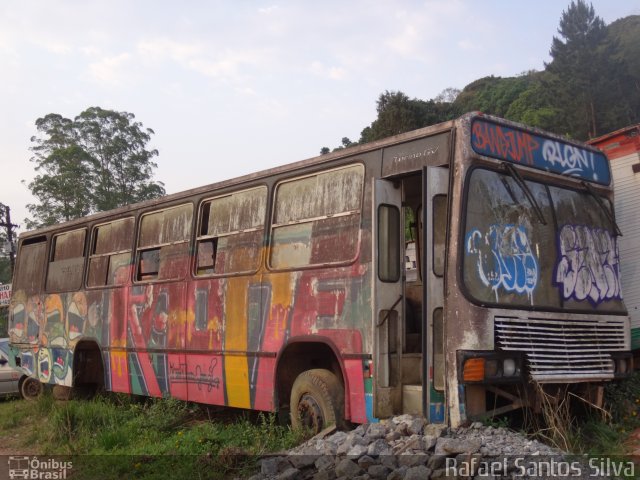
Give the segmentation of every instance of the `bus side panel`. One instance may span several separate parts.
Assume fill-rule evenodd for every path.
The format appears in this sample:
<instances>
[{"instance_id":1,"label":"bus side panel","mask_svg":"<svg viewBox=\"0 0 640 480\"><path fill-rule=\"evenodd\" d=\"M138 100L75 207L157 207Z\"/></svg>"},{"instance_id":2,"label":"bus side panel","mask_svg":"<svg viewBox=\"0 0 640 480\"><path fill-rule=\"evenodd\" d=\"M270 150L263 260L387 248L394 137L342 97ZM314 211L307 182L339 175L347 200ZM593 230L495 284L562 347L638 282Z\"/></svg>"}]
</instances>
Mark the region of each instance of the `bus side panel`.
<instances>
[{"instance_id":1,"label":"bus side panel","mask_svg":"<svg viewBox=\"0 0 640 480\"><path fill-rule=\"evenodd\" d=\"M267 274L263 283L269 287L266 291L271 292L270 306L260 350L274 354L280 351L289 338L317 336L320 343L328 343L336 346L345 372L347 368L346 362L340 357L351 354L364 354L370 351L370 274L366 265L357 263L352 266ZM350 363L345 381L347 410L356 421L366 421L362 359ZM273 398L273 392L261 392L260 388L274 388L275 362L261 357L257 383L259 391L258 397L262 399ZM257 403L255 408L266 407L267 403L261 404ZM266 368L265 362L272 365L272 369Z\"/></svg>"},{"instance_id":2,"label":"bus side panel","mask_svg":"<svg viewBox=\"0 0 640 480\"><path fill-rule=\"evenodd\" d=\"M224 369L225 386L228 406L249 409L251 408L249 381L249 367L247 354L248 348L248 324L247 320L249 281L248 277L237 277L227 279L224 301L225 307L225 351L226 355Z\"/></svg>"},{"instance_id":3,"label":"bus side panel","mask_svg":"<svg viewBox=\"0 0 640 480\"><path fill-rule=\"evenodd\" d=\"M78 340L83 339L95 340L103 353L104 375L104 386L107 391L113 391L129 393L128 372L126 364L126 353L122 349L124 345L117 342L112 342L112 329L119 327L123 330L122 326L126 325L126 302L127 288L114 288L114 289L92 290L77 293L86 296L86 313L82 320L81 336L78 336Z\"/></svg>"},{"instance_id":4,"label":"bus side panel","mask_svg":"<svg viewBox=\"0 0 640 480\"><path fill-rule=\"evenodd\" d=\"M345 359L344 363L347 379L348 389L344 392L349 395L345 397L345 402L349 402L350 412L350 420L355 423L366 423L368 420L363 373L362 359Z\"/></svg>"},{"instance_id":5,"label":"bus side panel","mask_svg":"<svg viewBox=\"0 0 640 480\"><path fill-rule=\"evenodd\" d=\"M225 287L225 279L212 279L191 282L188 287L185 347L186 351L187 397L189 401L218 405L225 405L225 400L223 376L224 358L222 354L223 348L223 336L224 320L222 295Z\"/></svg>"},{"instance_id":6,"label":"bus side panel","mask_svg":"<svg viewBox=\"0 0 640 480\"><path fill-rule=\"evenodd\" d=\"M131 294L129 298L129 309L127 339L129 375L132 393L159 397L169 394L177 398L187 399L186 386L183 378L176 374L176 382L171 382L170 373L170 364L179 371L184 363L184 340L186 283L177 282L154 285L138 285L131 287ZM173 353L168 354L167 349Z\"/></svg>"},{"instance_id":7,"label":"bus side panel","mask_svg":"<svg viewBox=\"0 0 640 480\"><path fill-rule=\"evenodd\" d=\"M276 359L274 356L270 357L264 356L257 359L257 367L255 371L256 384L255 385L255 394L254 409L265 411L275 411L274 398Z\"/></svg>"},{"instance_id":8,"label":"bus side panel","mask_svg":"<svg viewBox=\"0 0 640 480\"><path fill-rule=\"evenodd\" d=\"M37 375L38 371L37 358L38 345L42 342L43 329L41 327L44 323L44 296L36 295L27 296L25 290L19 290L12 294L10 307L11 311L9 330L9 335L11 342L20 343L26 343L30 344L29 349L21 349L19 354L21 367L30 375Z\"/></svg>"}]
</instances>

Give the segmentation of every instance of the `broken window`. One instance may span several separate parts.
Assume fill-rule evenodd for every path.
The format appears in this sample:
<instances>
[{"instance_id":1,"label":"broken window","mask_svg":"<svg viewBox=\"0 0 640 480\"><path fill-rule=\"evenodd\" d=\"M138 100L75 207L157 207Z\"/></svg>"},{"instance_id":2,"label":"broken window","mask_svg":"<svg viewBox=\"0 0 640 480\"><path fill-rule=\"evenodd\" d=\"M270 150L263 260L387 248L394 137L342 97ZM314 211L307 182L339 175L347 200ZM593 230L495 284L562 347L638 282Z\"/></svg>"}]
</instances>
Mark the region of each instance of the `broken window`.
<instances>
[{"instance_id":1,"label":"broken window","mask_svg":"<svg viewBox=\"0 0 640 480\"><path fill-rule=\"evenodd\" d=\"M92 287L119 285L126 284L129 276L129 268L131 261L131 248L134 223L134 218L130 217L94 227L88 269L87 286Z\"/></svg>"},{"instance_id":2,"label":"broken window","mask_svg":"<svg viewBox=\"0 0 640 480\"><path fill-rule=\"evenodd\" d=\"M196 275L220 275L255 272L258 268L261 256L261 247L264 234L264 221L266 212L267 190L266 186L261 186L208 200L203 202L200 209L200 223L197 240Z\"/></svg>"},{"instance_id":3,"label":"broken window","mask_svg":"<svg viewBox=\"0 0 640 480\"><path fill-rule=\"evenodd\" d=\"M82 285L82 278L84 262L84 252L86 229L80 229L64 233L53 236L52 242L46 282L46 292L52 293L78 290Z\"/></svg>"},{"instance_id":4,"label":"broken window","mask_svg":"<svg viewBox=\"0 0 640 480\"><path fill-rule=\"evenodd\" d=\"M277 187L275 202L270 261L270 266L275 269L284 269L315 265L333 264L352 261L357 256L360 237L360 220L364 171L364 166L359 164L328 171L280 183Z\"/></svg>"},{"instance_id":5,"label":"broken window","mask_svg":"<svg viewBox=\"0 0 640 480\"><path fill-rule=\"evenodd\" d=\"M193 208L191 203L182 205L143 215L141 219L137 250L137 269L136 280L141 281L178 279L183 278L186 273L189 262L189 241L191 233Z\"/></svg>"}]
</instances>

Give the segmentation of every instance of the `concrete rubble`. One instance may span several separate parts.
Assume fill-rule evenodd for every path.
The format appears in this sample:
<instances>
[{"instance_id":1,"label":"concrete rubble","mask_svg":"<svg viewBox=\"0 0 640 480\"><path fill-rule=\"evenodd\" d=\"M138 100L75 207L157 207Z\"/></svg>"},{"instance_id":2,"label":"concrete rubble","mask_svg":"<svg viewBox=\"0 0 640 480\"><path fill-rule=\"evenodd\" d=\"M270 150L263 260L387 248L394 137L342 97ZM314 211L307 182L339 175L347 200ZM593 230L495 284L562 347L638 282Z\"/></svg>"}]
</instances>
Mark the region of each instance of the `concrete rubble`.
<instances>
[{"instance_id":1,"label":"concrete rubble","mask_svg":"<svg viewBox=\"0 0 640 480\"><path fill-rule=\"evenodd\" d=\"M595 478L583 459L576 463L560 451L505 428L497 428L477 422L468 427L450 429L442 425L427 424L423 418L409 415L403 415L377 423L361 425L349 432L337 431L322 433L284 454L263 458L260 462L260 471L250 480L332 480L336 479L385 480L423 480L443 478L513 479L518 478L554 478L565 473L573 478Z\"/></svg>"}]
</instances>

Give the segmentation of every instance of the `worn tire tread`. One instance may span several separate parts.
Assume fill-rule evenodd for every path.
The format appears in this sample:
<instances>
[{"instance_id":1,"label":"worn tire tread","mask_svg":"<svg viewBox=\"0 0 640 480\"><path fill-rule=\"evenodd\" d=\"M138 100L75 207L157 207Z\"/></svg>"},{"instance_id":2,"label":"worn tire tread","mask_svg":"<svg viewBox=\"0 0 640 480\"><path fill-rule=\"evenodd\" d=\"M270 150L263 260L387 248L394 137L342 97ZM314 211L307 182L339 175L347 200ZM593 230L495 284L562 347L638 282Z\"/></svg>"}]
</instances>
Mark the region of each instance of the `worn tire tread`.
<instances>
[{"instance_id":1,"label":"worn tire tread","mask_svg":"<svg viewBox=\"0 0 640 480\"><path fill-rule=\"evenodd\" d=\"M303 372L298 376L294 382L291 393L291 410L292 426L296 428L301 426L299 420L296 416L298 402L302 395L306 393L317 396L324 416L324 428L334 424L339 428L344 428L345 424L344 415L344 389L335 374L328 370L324 369L311 369Z\"/></svg>"}]
</instances>

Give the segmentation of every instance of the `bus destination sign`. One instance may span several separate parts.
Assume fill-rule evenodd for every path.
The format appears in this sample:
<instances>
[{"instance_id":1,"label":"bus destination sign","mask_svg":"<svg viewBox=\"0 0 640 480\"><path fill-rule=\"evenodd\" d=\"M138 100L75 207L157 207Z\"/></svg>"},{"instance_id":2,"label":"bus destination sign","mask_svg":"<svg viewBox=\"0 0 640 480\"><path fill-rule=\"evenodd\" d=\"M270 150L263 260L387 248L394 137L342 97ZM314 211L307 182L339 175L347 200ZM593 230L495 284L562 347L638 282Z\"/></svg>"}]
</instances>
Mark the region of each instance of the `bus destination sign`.
<instances>
[{"instance_id":1,"label":"bus destination sign","mask_svg":"<svg viewBox=\"0 0 640 480\"><path fill-rule=\"evenodd\" d=\"M609 186L611 179L608 161L604 154L554 139L545 137L526 131L491 122L481 118L474 120L472 124L471 141L473 150L479 154L554 173L578 177L584 180Z\"/></svg>"}]
</instances>

